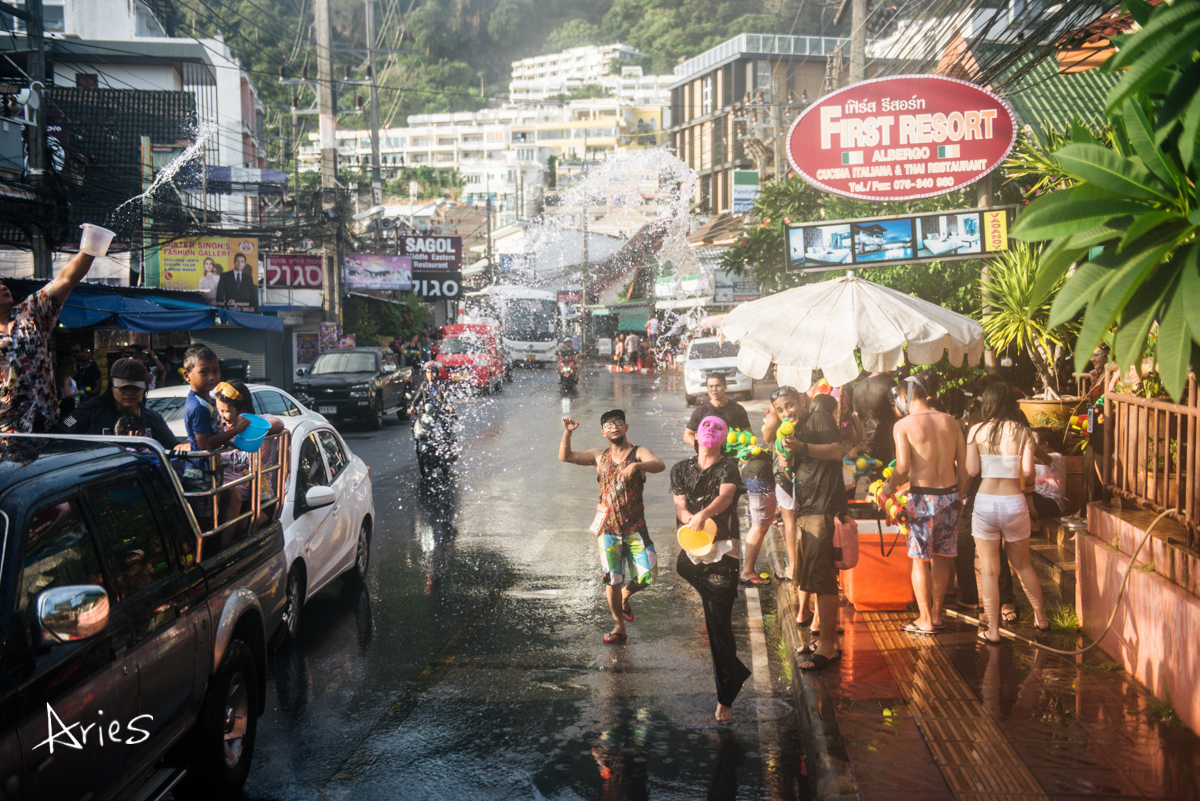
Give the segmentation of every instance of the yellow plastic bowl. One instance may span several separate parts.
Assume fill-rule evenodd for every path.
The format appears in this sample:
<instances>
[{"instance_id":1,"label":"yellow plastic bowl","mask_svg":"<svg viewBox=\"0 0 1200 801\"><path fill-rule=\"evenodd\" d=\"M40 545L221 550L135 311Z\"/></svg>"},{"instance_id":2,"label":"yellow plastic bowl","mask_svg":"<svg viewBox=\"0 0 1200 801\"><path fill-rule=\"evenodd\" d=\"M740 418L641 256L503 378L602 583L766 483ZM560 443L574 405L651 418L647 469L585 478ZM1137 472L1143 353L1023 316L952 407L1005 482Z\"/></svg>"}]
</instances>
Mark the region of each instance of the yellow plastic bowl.
<instances>
[{"instance_id":1,"label":"yellow plastic bowl","mask_svg":"<svg viewBox=\"0 0 1200 801\"><path fill-rule=\"evenodd\" d=\"M696 556L705 556L713 549L713 541L717 532L716 524L711 519L706 521L703 531L694 530L685 525L678 529L677 536L680 547Z\"/></svg>"}]
</instances>

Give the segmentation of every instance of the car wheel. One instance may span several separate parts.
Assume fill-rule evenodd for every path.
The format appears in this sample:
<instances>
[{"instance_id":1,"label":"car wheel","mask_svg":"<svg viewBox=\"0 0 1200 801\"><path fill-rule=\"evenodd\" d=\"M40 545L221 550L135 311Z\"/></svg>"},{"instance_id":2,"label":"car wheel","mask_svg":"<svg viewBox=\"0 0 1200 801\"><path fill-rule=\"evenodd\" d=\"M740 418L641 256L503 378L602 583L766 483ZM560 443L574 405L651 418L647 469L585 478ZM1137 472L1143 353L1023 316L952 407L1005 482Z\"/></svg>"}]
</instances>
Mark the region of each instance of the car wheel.
<instances>
[{"instance_id":1,"label":"car wheel","mask_svg":"<svg viewBox=\"0 0 1200 801\"><path fill-rule=\"evenodd\" d=\"M405 423L409 420L409 416L405 408L400 408L396 413L397 420L401 423Z\"/></svg>"},{"instance_id":2,"label":"car wheel","mask_svg":"<svg viewBox=\"0 0 1200 801\"><path fill-rule=\"evenodd\" d=\"M258 687L255 663L250 650L241 640L235 639L230 642L224 659L213 680L194 733L196 742L187 752L190 756L191 768L176 793L185 798L216 798L238 796L249 772L256 738L258 698Z\"/></svg>"},{"instance_id":3,"label":"car wheel","mask_svg":"<svg viewBox=\"0 0 1200 801\"><path fill-rule=\"evenodd\" d=\"M371 430L381 430L384 426L384 419L383 408L381 400L377 398L374 408L370 411L370 416L367 421Z\"/></svg>"},{"instance_id":4,"label":"car wheel","mask_svg":"<svg viewBox=\"0 0 1200 801\"><path fill-rule=\"evenodd\" d=\"M359 530L356 546L355 560L352 570L347 573L348 580L360 583L365 581L370 563L370 545L371 527L369 518L364 517Z\"/></svg>"},{"instance_id":5,"label":"car wheel","mask_svg":"<svg viewBox=\"0 0 1200 801\"><path fill-rule=\"evenodd\" d=\"M298 566L293 566L288 575L285 591L285 606L283 616L283 633L286 640L293 643L297 642L300 629L301 613L304 600L304 591L303 570Z\"/></svg>"}]
</instances>

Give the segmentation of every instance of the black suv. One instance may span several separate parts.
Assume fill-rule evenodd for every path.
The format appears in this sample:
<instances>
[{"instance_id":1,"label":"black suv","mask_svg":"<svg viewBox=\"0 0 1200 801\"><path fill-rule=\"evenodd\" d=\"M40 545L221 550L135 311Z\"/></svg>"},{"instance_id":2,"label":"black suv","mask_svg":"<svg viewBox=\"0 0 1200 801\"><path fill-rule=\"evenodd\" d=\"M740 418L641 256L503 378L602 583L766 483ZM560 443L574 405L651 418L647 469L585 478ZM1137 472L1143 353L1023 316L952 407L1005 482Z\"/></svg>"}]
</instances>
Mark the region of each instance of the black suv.
<instances>
[{"instance_id":1,"label":"black suv","mask_svg":"<svg viewBox=\"0 0 1200 801\"><path fill-rule=\"evenodd\" d=\"M173 788L178 797L223 798L237 795L250 769L258 717L264 709L267 644L282 620L284 565L282 529L276 520L220 551L208 548L162 449L150 440L5 436L0 437L0 799L157 799Z\"/></svg>"},{"instance_id":2,"label":"black suv","mask_svg":"<svg viewBox=\"0 0 1200 801\"><path fill-rule=\"evenodd\" d=\"M395 412L401 421L406 419L405 394L412 376L412 367L399 367L395 354L389 348L359 347L326 351L318 355L309 367L297 369L298 380L294 384L294 392L311 400L309 407L331 419L363 418L376 430L383 428L385 415Z\"/></svg>"}]
</instances>

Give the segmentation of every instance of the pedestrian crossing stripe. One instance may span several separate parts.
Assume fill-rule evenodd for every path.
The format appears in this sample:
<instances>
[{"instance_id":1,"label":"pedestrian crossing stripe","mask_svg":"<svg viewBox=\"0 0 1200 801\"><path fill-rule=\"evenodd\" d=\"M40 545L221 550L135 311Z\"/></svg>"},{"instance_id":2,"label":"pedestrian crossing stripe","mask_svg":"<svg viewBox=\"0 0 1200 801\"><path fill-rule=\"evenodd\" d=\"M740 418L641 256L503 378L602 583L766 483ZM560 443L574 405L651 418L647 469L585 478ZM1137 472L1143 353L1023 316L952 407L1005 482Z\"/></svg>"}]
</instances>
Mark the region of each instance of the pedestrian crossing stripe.
<instances>
[{"instance_id":1,"label":"pedestrian crossing stripe","mask_svg":"<svg viewBox=\"0 0 1200 801\"><path fill-rule=\"evenodd\" d=\"M956 158L960 157L960 145L940 145L937 150L938 150L938 159L952 158Z\"/></svg>"},{"instance_id":2,"label":"pedestrian crossing stripe","mask_svg":"<svg viewBox=\"0 0 1200 801\"><path fill-rule=\"evenodd\" d=\"M863 151L844 151L842 154L842 165L852 165L863 164Z\"/></svg>"}]
</instances>

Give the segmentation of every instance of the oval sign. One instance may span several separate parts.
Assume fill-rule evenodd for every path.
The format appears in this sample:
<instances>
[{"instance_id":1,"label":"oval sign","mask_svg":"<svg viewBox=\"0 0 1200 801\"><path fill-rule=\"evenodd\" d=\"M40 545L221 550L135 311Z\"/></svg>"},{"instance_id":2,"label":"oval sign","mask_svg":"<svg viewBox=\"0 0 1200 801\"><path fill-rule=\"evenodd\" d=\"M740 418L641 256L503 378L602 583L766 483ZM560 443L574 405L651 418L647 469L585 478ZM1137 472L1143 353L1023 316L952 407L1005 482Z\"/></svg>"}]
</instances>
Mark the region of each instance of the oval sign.
<instances>
[{"instance_id":1,"label":"oval sign","mask_svg":"<svg viewBox=\"0 0 1200 801\"><path fill-rule=\"evenodd\" d=\"M814 101L792 124L787 140L789 160L802 179L824 191L860 200L891 201L929 197L956 190L983 177L998 166L1015 143L1016 129L1013 112L1001 98L971 83L935 75L908 75L873 79L848 86Z\"/></svg>"}]
</instances>

